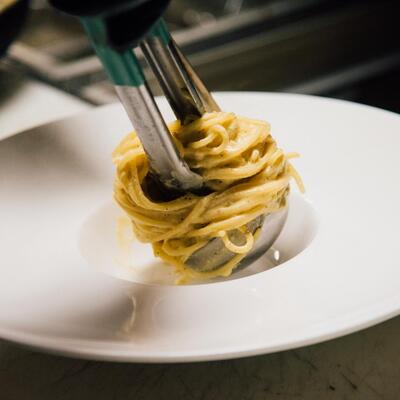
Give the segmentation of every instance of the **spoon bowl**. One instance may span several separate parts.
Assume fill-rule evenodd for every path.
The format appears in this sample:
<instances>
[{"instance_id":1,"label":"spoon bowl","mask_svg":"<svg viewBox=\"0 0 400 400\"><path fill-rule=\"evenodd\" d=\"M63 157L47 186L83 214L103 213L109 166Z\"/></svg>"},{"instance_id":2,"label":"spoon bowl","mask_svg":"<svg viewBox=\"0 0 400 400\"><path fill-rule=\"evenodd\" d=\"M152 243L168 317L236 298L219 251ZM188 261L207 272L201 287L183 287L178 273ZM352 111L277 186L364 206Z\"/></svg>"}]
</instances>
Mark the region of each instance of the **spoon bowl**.
<instances>
[{"instance_id":1,"label":"spoon bowl","mask_svg":"<svg viewBox=\"0 0 400 400\"><path fill-rule=\"evenodd\" d=\"M248 229L252 234L261 227L261 233L252 250L240 262L233 272L241 270L247 267L255 261L269 249L276 240L281 232L286 221L288 213L288 206L285 206L284 208L276 212L261 216L254 219L247 224ZM187 260L185 264L192 269L198 272L209 272L217 269L231 260L237 254L232 252L226 248L221 238L213 238L203 247L193 253ZM243 245L245 242L245 235L238 230L233 230L228 232L229 238L235 245Z\"/></svg>"}]
</instances>

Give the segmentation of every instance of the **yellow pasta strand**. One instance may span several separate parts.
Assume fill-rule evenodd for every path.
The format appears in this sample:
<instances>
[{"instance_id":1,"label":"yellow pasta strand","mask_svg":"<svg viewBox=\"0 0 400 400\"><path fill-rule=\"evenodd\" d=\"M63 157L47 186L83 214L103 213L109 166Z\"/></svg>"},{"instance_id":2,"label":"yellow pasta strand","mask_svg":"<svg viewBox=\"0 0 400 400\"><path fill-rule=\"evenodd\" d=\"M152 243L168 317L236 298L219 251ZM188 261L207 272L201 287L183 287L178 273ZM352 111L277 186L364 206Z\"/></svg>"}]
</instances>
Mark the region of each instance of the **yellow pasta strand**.
<instances>
[{"instance_id":1,"label":"yellow pasta strand","mask_svg":"<svg viewBox=\"0 0 400 400\"><path fill-rule=\"evenodd\" d=\"M117 202L130 218L134 232L140 241L152 244L155 255L176 267L180 284L194 279L207 279L219 276L229 276L240 261L252 249L259 232L253 234L247 230L246 224L261 215L276 212L285 206L288 192L290 179L294 178L299 188L303 190L302 179L287 159L296 157L297 153L286 154L278 148L270 133L270 125L265 122L237 116L233 113L215 112L206 114L184 127L179 121L172 122L169 127L178 149L190 167L202 176L208 186L213 192L203 196L188 193L170 201L162 201L151 198L146 189L146 177L149 171L148 161L139 140L134 132L127 135L113 152L113 161L116 166L116 175L114 188L114 196ZM215 237L220 237L229 251L236 254L228 263L213 271L199 272L187 267L184 262L194 253ZM240 246L232 242L229 237L229 232L238 229L243 232L246 242Z\"/></svg>"}]
</instances>

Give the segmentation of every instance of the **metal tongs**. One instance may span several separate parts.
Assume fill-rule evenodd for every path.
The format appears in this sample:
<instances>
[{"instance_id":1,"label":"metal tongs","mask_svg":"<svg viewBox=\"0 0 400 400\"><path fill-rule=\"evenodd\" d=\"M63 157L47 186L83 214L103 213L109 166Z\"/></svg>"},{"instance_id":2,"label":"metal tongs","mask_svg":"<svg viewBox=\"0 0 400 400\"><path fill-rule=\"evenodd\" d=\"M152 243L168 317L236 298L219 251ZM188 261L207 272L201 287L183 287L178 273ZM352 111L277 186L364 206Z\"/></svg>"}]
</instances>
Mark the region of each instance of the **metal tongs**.
<instances>
[{"instance_id":1,"label":"metal tongs","mask_svg":"<svg viewBox=\"0 0 400 400\"><path fill-rule=\"evenodd\" d=\"M132 51L121 54L116 53L111 49L100 48L96 39L98 35L96 24L85 22L85 26L105 67L114 83L116 90L137 133L149 160L152 172L156 174L160 182L168 188L183 191L199 191L205 187L202 177L190 169L179 153L144 78L138 61ZM187 60L183 55L167 30L163 21L159 20L146 37L141 41L140 46L176 116L183 124L208 112L220 110L218 106ZM247 224L247 229L253 233L267 221L269 229L261 235L261 239L252 251L240 264L239 268L242 269L249 265L269 248L276 239L281 231L287 216L287 208L279 212L258 217ZM213 238L202 248L193 253L186 261L186 265L197 271L211 271L227 263L235 254L228 250L220 238ZM238 245L243 245L245 241L244 234L238 230L232 230L229 238Z\"/></svg>"},{"instance_id":2,"label":"metal tongs","mask_svg":"<svg viewBox=\"0 0 400 400\"><path fill-rule=\"evenodd\" d=\"M80 17L90 39L136 131L148 158L151 171L164 186L172 190L197 192L206 190L202 177L190 168L179 153L147 84L138 60L131 47L139 46L159 83L177 118L184 124L208 112L220 110L216 103L172 38L160 16L168 3L168 0L106 0L95 2L82 2L78 0L51 0L52 4L63 11ZM267 221L268 230L262 232L260 239L254 248L239 265L240 270L249 265L269 248L278 236L286 219L287 207L280 211L266 216L259 216L247 224L247 229L253 233ZM220 238L212 238L206 245L192 254L184 264L197 271L213 271L226 263L236 255L228 250ZM237 229L228 232L231 240L237 245L244 245L245 235Z\"/></svg>"},{"instance_id":3,"label":"metal tongs","mask_svg":"<svg viewBox=\"0 0 400 400\"><path fill-rule=\"evenodd\" d=\"M96 51L114 84L119 97L134 127L147 155L152 173L156 175L159 181L168 188L183 191L197 191L203 188L204 184L201 176L191 170L176 148L165 122L145 80L140 64L133 51L129 50L119 52L105 45L101 29L102 25L98 18L83 19L83 23ZM146 60L150 66L176 116L183 124L208 112L220 110L218 106L187 60L183 55L169 33L164 22L161 18L151 29L139 44Z\"/></svg>"}]
</instances>

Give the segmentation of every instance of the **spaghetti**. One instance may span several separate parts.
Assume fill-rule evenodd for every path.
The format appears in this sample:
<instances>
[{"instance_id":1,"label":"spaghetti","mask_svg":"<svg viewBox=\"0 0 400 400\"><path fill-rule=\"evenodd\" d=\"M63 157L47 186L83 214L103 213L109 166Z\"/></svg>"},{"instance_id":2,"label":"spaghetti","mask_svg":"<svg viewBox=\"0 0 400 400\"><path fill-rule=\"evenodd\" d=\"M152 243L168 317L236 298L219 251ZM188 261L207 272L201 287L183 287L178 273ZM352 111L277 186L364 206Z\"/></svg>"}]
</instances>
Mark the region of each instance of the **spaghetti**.
<instances>
[{"instance_id":1,"label":"spaghetti","mask_svg":"<svg viewBox=\"0 0 400 400\"><path fill-rule=\"evenodd\" d=\"M175 266L177 272L183 282L188 280L230 275L233 269L252 248L258 232L251 233L247 228L248 223L261 215L276 212L285 206L291 177L295 178L301 190L302 186L300 178L288 160L297 154L285 154L277 145L270 133L270 125L266 122L240 117L232 113L216 112L206 114L189 124L182 126L178 120L170 124L169 128L179 151L191 168L202 176L206 185L214 191L203 196L187 193L171 200L157 200L150 194L149 167L147 159L137 135L133 132L127 135L113 152L113 161L117 167L114 190L115 199L131 219L134 232L140 241L152 244L155 255ZM198 272L185 265L185 261L197 250L207 244L209 240L216 237L221 238L227 249L236 254L230 261L215 270L204 272ZM228 232L237 229L244 234L246 241L242 246L231 242Z\"/></svg>"}]
</instances>

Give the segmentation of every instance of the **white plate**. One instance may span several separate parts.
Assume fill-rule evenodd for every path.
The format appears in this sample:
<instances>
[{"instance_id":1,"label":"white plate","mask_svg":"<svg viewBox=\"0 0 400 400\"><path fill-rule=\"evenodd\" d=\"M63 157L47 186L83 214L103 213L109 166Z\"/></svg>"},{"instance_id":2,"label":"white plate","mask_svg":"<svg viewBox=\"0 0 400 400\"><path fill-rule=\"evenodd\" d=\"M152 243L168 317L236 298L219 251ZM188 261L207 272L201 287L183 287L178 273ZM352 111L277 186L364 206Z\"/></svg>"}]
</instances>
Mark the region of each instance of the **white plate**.
<instances>
[{"instance_id":1,"label":"white plate","mask_svg":"<svg viewBox=\"0 0 400 400\"><path fill-rule=\"evenodd\" d=\"M307 201L297 194L291 196L288 224L275 246L282 254L281 265L270 270L271 260L267 255L240 278L214 283L178 287L153 283L147 274L126 272L115 252L115 241L110 233L115 227L115 209L110 205L113 171L109 153L131 126L119 105L107 106L0 141L0 337L40 349L87 358L129 361L165 362L223 359L271 352L323 341L366 327L398 314L400 309L399 214L400 195L398 174L400 170L400 117L392 113L342 101L287 94L225 93L216 96L223 109L271 122L273 135L286 151L300 151L302 158L293 162L303 177L307 190ZM152 262L147 247L135 243L133 261L138 269ZM165 103L160 103L168 119L172 118ZM109 273L126 279L115 279Z\"/></svg>"}]
</instances>

